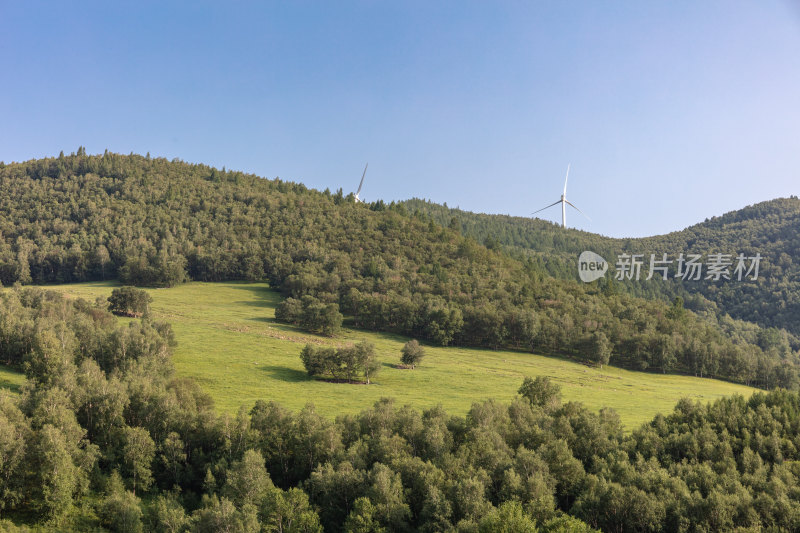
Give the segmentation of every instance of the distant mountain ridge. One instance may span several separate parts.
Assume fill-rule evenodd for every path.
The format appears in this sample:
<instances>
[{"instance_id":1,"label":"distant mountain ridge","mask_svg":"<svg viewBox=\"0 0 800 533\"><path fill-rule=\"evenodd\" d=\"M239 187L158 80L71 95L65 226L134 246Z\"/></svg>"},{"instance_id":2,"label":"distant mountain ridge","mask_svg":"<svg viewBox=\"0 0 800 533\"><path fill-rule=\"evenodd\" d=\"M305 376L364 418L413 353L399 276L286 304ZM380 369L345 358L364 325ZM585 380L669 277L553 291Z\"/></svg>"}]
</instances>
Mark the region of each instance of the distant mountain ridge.
<instances>
[{"instance_id":1,"label":"distant mountain ridge","mask_svg":"<svg viewBox=\"0 0 800 533\"><path fill-rule=\"evenodd\" d=\"M680 296L696 309L713 307L736 318L754 322L764 327L779 327L800 335L800 199L793 196L759 203L709 219L682 230L663 235L643 238L612 238L573 229L564 229L555 224L540 220L502 215L477 214L418 199L402 202L409 211L424 213L440 224L451 224L455 218L463 233L490 247L505 246L518 253L533 257L553 276L564 279L577 279L576 258L583 250L590 250L598 253L613 265L619 253L644 254L647 262L650 255L666 253L673 259L679 254L708 254L712 253L762 255L758 280L754 282L723 281L718 283L708 281L688 282L673 279L674 266L668 281L626 281L617 283L619 290L635 295L670 300Z\"/></svg>"}]
</instances>

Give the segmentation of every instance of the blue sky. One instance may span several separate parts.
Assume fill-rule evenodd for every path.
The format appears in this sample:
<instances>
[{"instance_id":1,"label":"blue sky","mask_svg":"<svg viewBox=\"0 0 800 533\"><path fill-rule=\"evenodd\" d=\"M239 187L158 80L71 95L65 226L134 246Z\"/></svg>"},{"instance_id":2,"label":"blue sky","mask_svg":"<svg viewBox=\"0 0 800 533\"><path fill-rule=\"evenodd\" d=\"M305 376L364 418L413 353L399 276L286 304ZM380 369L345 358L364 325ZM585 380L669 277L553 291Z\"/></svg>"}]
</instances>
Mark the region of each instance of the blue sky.
<instances>
[{"instance_id":1,"label":"blue sky","mask_svg":"<svg viewBox=\"0 0 800 533\"><path fill-rule=\"evenodd\" d=\"M525 216L559 198L568 162L572 164L567 197L591 217L590 222L572 210L568 225L616 237L666 233L752 203L800 193L800 6L790 1L550 2L123 2L0 2L0 160L8 162L68 153L83 145L91 152L148 153L302 182L314 188L354 191L366 161L370 162L362 198L392 200L421 197L475 211ZM558 222L561 211L555 206L537 216Z\"/></svg>"}]
</instances>

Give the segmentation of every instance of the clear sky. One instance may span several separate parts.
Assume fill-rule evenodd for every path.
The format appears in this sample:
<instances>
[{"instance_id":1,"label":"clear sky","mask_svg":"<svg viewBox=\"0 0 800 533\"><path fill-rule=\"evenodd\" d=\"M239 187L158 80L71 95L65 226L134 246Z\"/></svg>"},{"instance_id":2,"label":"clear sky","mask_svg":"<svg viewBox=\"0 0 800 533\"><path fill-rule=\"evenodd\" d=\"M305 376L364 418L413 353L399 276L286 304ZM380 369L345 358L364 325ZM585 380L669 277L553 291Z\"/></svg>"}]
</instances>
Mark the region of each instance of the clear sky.
<instances>
[{"instance_id":1,"label":"clear sky","mask_svg":"<svg viewBox=\"0 0 800 533\"><path fill-rule=\"evenodd\" d=\"M0 160L7 162L70 153L83 144L89 152L146 153L302 182L313 188L355 190L366 162L370 164L362 195L367 200L421 197L474 211L524 216L559 199L568 162L572 164L567 197L591 217L590 222L571 210L567 225L613 236L641 236L669 232L752 203L800 193L800 4L784 1L466 2L291 1L269 2L0 2ZM555 206L537 216L560 222L560 210Z\"/></svg>"}]
</instances>

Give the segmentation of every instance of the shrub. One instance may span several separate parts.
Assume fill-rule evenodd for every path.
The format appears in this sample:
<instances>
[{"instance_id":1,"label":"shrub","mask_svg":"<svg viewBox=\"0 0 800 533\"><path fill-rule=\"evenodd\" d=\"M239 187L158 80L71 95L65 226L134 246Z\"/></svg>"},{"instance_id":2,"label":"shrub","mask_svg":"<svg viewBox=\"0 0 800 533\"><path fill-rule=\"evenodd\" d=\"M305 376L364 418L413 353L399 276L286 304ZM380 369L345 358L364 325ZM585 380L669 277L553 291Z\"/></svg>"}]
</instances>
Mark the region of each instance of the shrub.
<instances>
[{"instance_id":1,"label":"shrub","mask_svg":"<svg viewBox=\"0 0 800 533\"><path fill-rule=\"evenodd\" d=\"M403 364L413 368L420 363L421 359L425 356L424 350L417 340L413 339L405 344L401 350L402 354L401 360Z\"/></svg>"},{"instance_id":2,"label":"shrub","mask_svg":"<svg viewBox=\"0 0 800 533\"><path fill-rule=\"evenodd\" d=\"M133 317L141 316L149 311L149 305L152 301L151 296L144 290L129 286L113 289L112 294L108 299L109 305L109 310L114 314Z\"/></svg>"},{"instance_id":3,"label":"shrub","mask_svg":"<svg viewBox=\"0 0 800 533\"><path fill-rule=\"evenodd\" d=\"M336 349L332 348L316 348L308 343L301 352L300 357L307 372L312 377L320 377L351 382L356 380L360 375L368 385L371 379L380 371L380 364L376 358L373 344L363 341L357 344Z\"/></svg>"},{"instance_id":4,"label":"shrub","mask_svg":"<svg viewBox=\"0 0 800 533\"><path fill-rule=\"evenodd\" d=\"M551 382L549 378L544 376L538 376L534 379L527 377L525 378L522 385L518 391L519 394L528 400L531 404L545 408L552 408L557 407L560 403L560 386Z\"/></svg>"}]
</instances>

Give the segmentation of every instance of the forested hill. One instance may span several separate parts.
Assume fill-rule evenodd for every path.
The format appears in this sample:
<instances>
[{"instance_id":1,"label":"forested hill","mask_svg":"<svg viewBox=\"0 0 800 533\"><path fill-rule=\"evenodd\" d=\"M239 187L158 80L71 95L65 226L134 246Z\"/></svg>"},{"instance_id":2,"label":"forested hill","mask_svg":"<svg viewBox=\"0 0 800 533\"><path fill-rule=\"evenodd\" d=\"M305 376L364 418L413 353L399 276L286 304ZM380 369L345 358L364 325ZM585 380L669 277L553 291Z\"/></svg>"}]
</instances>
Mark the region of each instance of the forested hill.
<instances>
[{"instance_id":1,"label":"forested hill","mask_svg":"<svg viewBox=\"0 0 800 533\"><path fill-rule=\"evenodd\" d=\"M551 278L534 259L513 257L502 250L493 250L425 216L410 214L403 205L361 204L340 193L311 191L302 185L158 158L108 153L90 157L82 148L75 154L0 166L0 280L3 284L50 283L119 278L125 284L167 286L187 280L267 280L288 298L280 308L280 317L313 331L334 335L344 314L354 327L397 332L439 344L516 348L568 355L601 364L611 363L632 368L720 377L764 387L797 386L797 340L783 331L767 330L700 310L697 314L685 310L680 299L671 304L616 294L611 286L604 288Z\"/></svg>"},{"instance_id":2,"label":"forested hill","mask_svg":"<svg viewBox=\"0 0 800 533\"><path fill-rule=\"evenodd\" d=\"M671 301L679 295L694 309L706 308L711 301L719 311L768 327L783 328L800 335L800 199L794 196L760 203L707 220L678 232L646 238L615 239L572 229L564 230L559 225L537 219L472 213L417 199L402 202L410 211L424 213L439 223L449 225L454 218L463 232L491 248L503 246L523 251L532 256L551 274L562 279L577 279L576 258L584 249L597 252L613 265L619 253L642 253L648 266L650 254L667 254L669 259L676 259L679 253L706 255L716 253L751 256L759 252L762 257L758 281L749 283L700 281L696 282L674 281L674 268L667 282L626 280L618 285L618 290L645 297L658 297Z\"/></svg>"}]
</instances>

